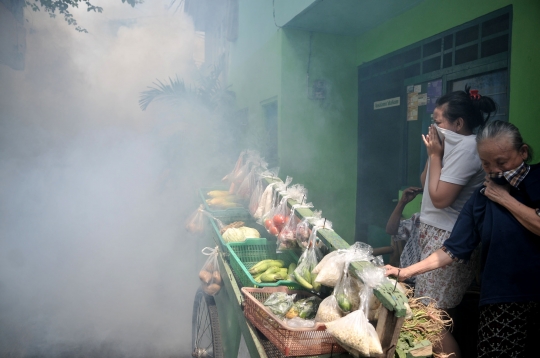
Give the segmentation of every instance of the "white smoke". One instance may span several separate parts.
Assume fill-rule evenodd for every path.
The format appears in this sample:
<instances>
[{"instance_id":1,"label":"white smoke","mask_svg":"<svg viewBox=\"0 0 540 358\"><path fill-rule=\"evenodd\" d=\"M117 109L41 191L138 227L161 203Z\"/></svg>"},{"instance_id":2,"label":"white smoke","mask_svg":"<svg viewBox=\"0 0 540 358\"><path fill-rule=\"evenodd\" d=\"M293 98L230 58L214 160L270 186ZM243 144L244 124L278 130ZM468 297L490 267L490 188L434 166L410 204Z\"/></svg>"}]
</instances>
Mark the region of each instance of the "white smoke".
<instances>
[{"instance_id":1,"label":"white smoke","mask_svg":"<svg viewBox=\"0 0 540 358\"><path fill-rule=\"evenodd\" d=\"M191 309L197 282L200 243L184 235L183 218L195 209L193 195L196 186L217 179L204 177L213 167L208 158L197 157L197 143L204 140L190 135L190 124L199 121L205 110L192 107L185 109L179 117L178 110L164 104L153 104L143 113L137 104L139 94L156 80L176 76L192 81L195 68L193 57L197 44L192 22L185 14L166 10L168 2L150 1L134 8L117 1L94 3L104 8L104 14L87 13L84 8L72 11L80 25L88 30L88 34L78 33L61 18L51 19L45 14L26 11L28 22L26 65L25 71L15 71L0 64L0 253L0 356L24 357L29 356L189 356L191 348Z\"/></svg>"}]
</instances>

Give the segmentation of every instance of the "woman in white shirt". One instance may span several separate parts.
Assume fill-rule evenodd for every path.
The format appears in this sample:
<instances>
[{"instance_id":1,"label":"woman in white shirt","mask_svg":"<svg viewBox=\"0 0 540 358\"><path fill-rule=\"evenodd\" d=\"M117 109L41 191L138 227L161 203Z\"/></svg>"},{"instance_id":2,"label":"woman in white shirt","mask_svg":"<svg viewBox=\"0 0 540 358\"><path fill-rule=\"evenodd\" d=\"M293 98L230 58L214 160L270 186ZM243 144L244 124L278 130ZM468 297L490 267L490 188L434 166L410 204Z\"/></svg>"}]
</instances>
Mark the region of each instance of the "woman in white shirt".
<instances>
[{"instance_id":1,"label":"woman in white shirt","mask_svg":"<svg viewBox=\"0 0 540 358\"><path fill-rule=\"evenodd\" d=\"M423 194L420 218L419 242L421 250L421 260L426 258L441 247L450 234L460 211L475 189L481 185L485 175L476 149L475 130L486 122L492 113L496 111L496 104L491 98L479 95L477 90L471 90L467 85L464 91L451 92L439 98L433 113L433 122L427 135L422 135L427 151L428 159L421 178ZM474 277L478 256L472 257L468 265L454 263L440 269L416 276L415 297L428 297L434 299L438 307L447 311L457 307ZM459 357L459 350L456 345L456 356Z\"/></svg>"}]
</instances>

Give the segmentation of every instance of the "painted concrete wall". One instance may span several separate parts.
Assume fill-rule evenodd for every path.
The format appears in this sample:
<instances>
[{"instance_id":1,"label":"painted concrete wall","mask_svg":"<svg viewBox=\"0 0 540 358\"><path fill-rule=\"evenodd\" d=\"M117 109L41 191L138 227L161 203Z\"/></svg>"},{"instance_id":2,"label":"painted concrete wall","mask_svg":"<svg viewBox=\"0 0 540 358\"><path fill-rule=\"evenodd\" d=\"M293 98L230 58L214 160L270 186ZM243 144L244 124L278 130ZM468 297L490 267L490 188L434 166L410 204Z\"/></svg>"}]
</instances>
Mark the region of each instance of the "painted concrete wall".
<instances>
[{"instance_id":1,"label":"painted concrete wall","mask_svg":"<svg viewBox=\"0 0 540 358\"><path fill-rule=\"evenodd\" d=\"M405 13L358 37L357 46L358 52L356 61L358 65L374 59L484 15L509 5L513 6L510 72L510 121L518 127L524 136L524 140L540 150L540 122L537 118L540 111L540 102L537 98L540 94L540 62L537 57L540 52L540 44L536 39L540 33L540 2L536 0L518 0L514 1L502 0L479 1L459 0L433 0L427 1ZM538 149L534 161L538 161L540 157Z\"/></svg>"},{"instance_id":2,"label":"painted concrete wall","mask_svg":"<svg viewBox=\"0 0 540 358\"><path fill-rule=\"evenodd\" d=\"M282 88L280 124L279 153L282 172L292 176L295 182L302 183L309 189L308 198L317 208L322 210L323 217L333 222L335 231L348 242L354 242L354 224L356 187L357 119L357 89L356 68L352 54L354 50L354 38L350 37L321 34L313 34L311 40L311 59L309 55L310 41L310 33L299 30L285 30L282 46L283 61L281 78ZM315 80L323 80L326 85L326 98L322 100L310 99L314 96L311 87ZM309 63L309 83L307 76Z\"/></svg>"},{"instance_id":3,"label":"painted concrete wall","mask_svg":"<svg viewBox=\"0 0 540 358\"><path fill-rule=\"evenodd\" d=\"M513 5L513 17L510 80L510 120L520 128L526 140L537 149L535 161L540 158L540 121L536 118L540 112L540 67L537 55L540 51L540 44L536 39L540 33L540 2L536 0L496 0L472 2L468 0L433 0L427 1L358 37L313 34L310 80L323 79L329 84L328 99L322 102L308 99L307 73L309 52L309 32L275 27L272 3L241 0L240 5L240 28L238 41L231 47L230 85L237 94L238 108L249 108L249 135L242 139L248 148L257 148L263 133L263 116L261 102L273 97L278 100L280 176L293 175L295 183L302 183L310 190L309 198L317 208L323 210L323 215L334 222L337 233L350 242L354 236L356 183L357 113L357 66L508 5Z\"/></svg>"}]
</instances>

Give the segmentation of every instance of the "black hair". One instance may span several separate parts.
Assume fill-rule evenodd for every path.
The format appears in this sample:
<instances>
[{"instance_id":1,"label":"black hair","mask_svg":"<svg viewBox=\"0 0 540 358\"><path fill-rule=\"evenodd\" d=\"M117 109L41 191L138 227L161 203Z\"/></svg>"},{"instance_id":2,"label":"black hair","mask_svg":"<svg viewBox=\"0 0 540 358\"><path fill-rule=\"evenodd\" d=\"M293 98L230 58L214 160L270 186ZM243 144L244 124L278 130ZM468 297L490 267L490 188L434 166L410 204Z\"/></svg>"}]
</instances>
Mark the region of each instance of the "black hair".
<instances>
[{"instance_id":1,"label":"black hair","mask_svg":"<svg viewBox=\"0 0 540 358\"><path fill-rule=\"evenodd\" d=\"M489 122L483 127L479 130L476 136L476 141L479 145L483 140L488 139L492 139L501 137L505 137L509 139L514 149L518 152L525 144L527 147L527 157L524 162L529 162L533 156L533 149L527 144L523 140L520 132L516 126L511 123L499 120Z\"/></svg>"},{"instance_id":2,"label":"black hair","mask_svg":"<svg viewBox=\"0 0 540 358\"><path fill-rule=\"evenodd\" d=\"M451 123L455 122L458 118L462 118L468 128L472 131L487 122L491 116L491 114L497 112L497 105L490 97L486 96L471 97L470 90L470 86L466 85L464 91L456 91L448 93L437 99L436 105L437 107L445 105L443 109L443 116Z\"/></svg>"}]
</instances>

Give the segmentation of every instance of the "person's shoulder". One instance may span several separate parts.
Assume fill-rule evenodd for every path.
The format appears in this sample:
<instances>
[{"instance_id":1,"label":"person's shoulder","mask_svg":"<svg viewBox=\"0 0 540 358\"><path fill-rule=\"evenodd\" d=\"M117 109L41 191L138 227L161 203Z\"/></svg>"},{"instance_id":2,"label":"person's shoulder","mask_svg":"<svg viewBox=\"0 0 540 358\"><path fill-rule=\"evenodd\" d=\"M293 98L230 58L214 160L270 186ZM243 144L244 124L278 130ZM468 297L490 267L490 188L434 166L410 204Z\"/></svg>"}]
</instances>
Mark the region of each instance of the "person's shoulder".
<instances>
[{"instance_id":1,"label":"person's shoulder","mask_svg":"<svg viewBox=\"0 0 540 358\"><path fill-rule=\"evenodd\" d=\"M478 156L477 151L476 140L476 136L474 135L470 135L468 136L464 136L463 140L460 141L456 146L454 150L457 152L468 152L472 154L473 155Z\"/></svg>"},{"instance_id":2,"label":"person's shoulder","mask_svg":"<svg viewBox=\"0 0 540 358\"><path fill-rule=\"evenodd\" d=\"M523 183L529 187L531 186L536 187L540 187L540 163L538 163L530 165L530 169L529 172L523 181Z\"/></svg>"}]
</instances>

